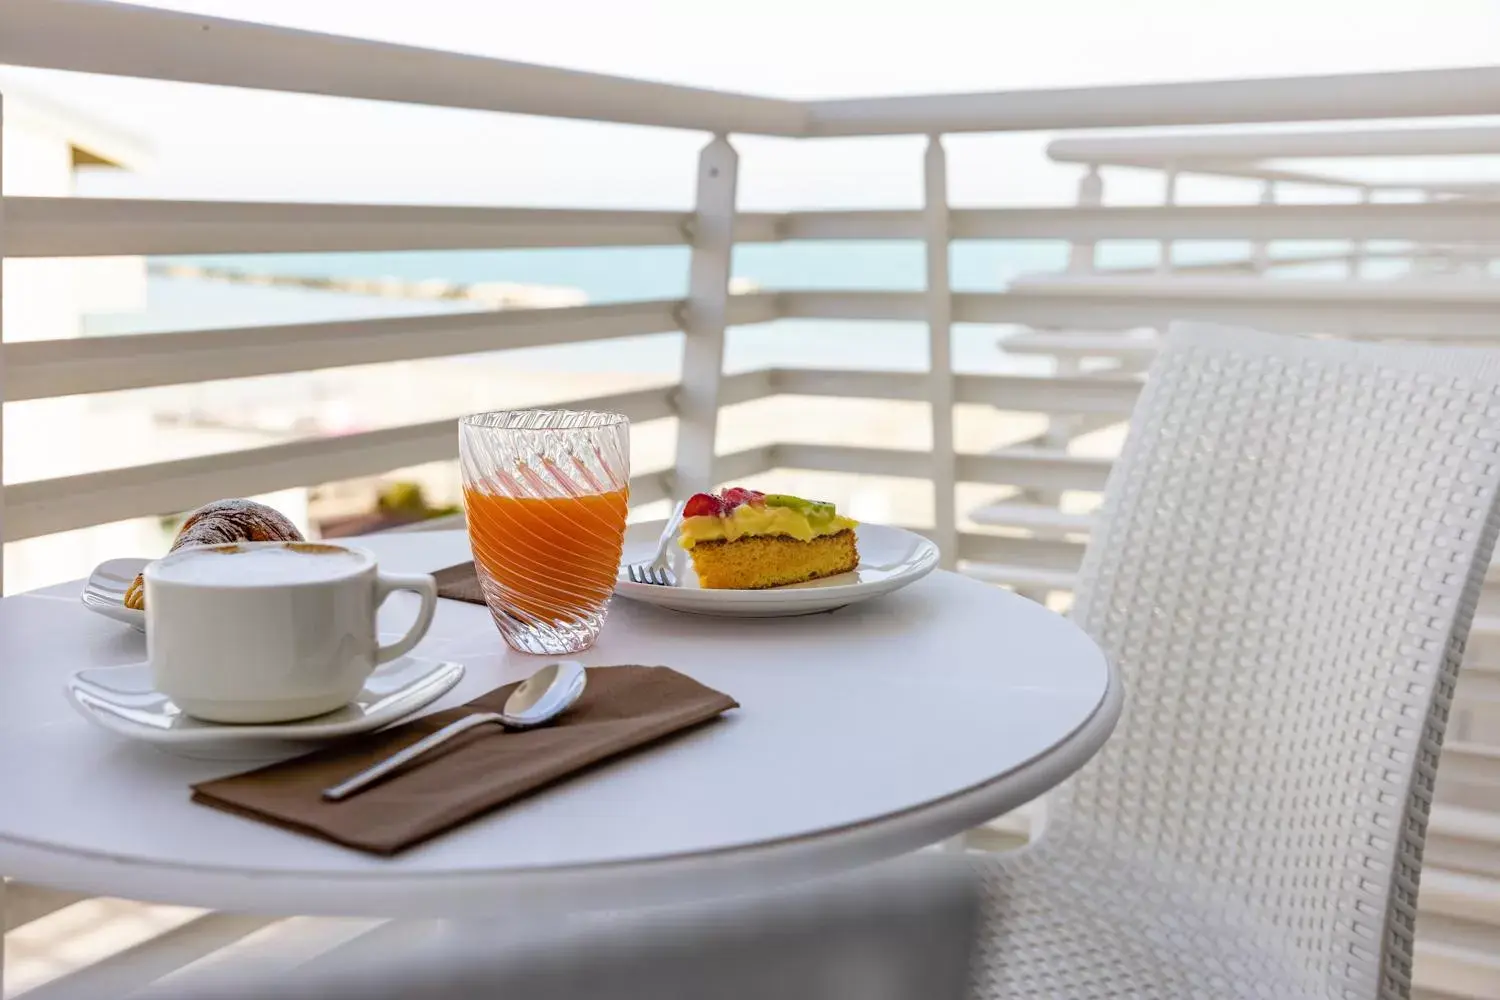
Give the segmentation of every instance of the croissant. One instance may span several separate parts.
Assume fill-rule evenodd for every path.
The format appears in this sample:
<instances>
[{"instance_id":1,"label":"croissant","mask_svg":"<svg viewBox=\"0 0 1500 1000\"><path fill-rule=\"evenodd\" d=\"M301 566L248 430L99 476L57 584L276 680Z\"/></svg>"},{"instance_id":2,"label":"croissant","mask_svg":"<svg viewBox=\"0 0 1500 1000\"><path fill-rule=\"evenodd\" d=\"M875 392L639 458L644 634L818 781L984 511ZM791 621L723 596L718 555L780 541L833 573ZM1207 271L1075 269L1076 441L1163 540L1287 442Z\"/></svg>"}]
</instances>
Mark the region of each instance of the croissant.
<instances>
[{"instance_id":1,"label":"croissant","mask_svg":"<svg viewBox=\"0 0 1500 1000\"><path fill-rule=\"evenodd\" d=\"M204 505L188 516L171 546L171 551L193 546L231 543L245 541L303 541L303 537L294 524L282 514L269 506L245 499L226 499ZM123 604L128 608L144 611L145 601L143 575L138 575L126 591Z\"/></svg>"}]
</instances>

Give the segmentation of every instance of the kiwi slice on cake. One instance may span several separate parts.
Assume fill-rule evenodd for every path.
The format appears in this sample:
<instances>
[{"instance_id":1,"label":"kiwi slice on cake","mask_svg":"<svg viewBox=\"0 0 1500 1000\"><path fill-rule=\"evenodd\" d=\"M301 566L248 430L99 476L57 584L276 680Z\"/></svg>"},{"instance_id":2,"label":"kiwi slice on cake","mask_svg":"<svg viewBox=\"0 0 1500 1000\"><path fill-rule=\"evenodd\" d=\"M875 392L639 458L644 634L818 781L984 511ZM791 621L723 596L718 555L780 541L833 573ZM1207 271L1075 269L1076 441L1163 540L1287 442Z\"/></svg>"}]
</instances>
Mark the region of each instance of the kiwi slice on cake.
<instances>
[{"instance_id":1,"label":"kiwi slice on cake","mask_svg":"<svg viewBox=\"0 0 1500 1000\"><path fill-rule=\"evenodd\" d=\"M794 509L808 516L815 515L829 517L835 514L836 510L835 505L828 502L811 500L794 496L781 494L767 494L764 498L764 503L769 507L780 507Z\"/></svg>"}]
</instances>

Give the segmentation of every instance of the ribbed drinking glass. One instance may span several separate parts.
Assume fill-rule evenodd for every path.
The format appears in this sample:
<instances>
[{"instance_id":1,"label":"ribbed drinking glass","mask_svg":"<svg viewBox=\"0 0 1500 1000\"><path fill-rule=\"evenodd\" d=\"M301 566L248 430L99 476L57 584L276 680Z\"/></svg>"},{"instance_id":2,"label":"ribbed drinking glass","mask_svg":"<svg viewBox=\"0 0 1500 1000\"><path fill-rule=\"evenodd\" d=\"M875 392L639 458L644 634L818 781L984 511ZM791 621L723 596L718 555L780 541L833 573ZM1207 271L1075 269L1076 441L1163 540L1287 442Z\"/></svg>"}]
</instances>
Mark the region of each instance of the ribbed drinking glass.
<instances>
[{"instance_id":1,"label":"ribbed drinking glass","mask_svg":"<svg viewBox=\"0 0 1500 1000\"><path fill-rule=\"evenodd\" d=\"M624 415L589 411L536 410L479 413L460 420L459 451L467 522L478 578L494 621L507 643L521 652L565 655L593 645L603 624L620 564L628 505L629 463L629 421Z\"/></svg>"}]
</instances>

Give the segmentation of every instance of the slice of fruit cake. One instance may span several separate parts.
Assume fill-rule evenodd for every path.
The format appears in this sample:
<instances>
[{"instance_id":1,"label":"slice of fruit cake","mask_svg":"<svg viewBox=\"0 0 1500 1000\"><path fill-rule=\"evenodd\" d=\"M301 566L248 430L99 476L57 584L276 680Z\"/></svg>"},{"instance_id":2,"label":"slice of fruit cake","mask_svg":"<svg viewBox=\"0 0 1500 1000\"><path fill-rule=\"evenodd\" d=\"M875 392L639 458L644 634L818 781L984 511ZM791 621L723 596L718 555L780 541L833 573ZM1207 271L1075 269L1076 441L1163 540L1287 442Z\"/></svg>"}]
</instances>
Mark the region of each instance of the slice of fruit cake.
<instances>
[{"instance_id":1,"label":"slice of fruit cake","mask_svg":"<svg viewBox=\"0 0 1500 1000\"><path fill-rule=\"evenodd\" d=\"M690 552L701 587L713 589L762 589L822 578L853 570L859 562L853 520L838 514L833 504L780 494L771 494L735 487L716 494L696 493L686 504L679 537L681 545Z\"/></svg>"}]
</instances>

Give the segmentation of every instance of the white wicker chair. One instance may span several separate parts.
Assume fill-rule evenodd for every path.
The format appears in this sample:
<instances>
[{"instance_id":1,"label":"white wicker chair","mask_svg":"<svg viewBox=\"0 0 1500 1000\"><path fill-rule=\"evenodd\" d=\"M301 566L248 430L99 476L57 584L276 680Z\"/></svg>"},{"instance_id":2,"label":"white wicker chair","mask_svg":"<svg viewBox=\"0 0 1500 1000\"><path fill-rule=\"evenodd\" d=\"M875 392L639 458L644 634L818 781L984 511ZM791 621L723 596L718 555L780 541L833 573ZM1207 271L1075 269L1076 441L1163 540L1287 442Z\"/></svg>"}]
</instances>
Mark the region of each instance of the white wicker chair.
<instances>
[{"instance_id":1,"label":"white wicker chair","mask_svg":"<svg viewBox=\"0 0 1500 1000\"><path fill-rule=\"evenodd\" d=\"M1047 826L1035 845L1013 855L977 860L996 914L974 975L984 997L1399 998L1409 994L1417 886L1435 769L1464 644L1500 520L1500 360L1478 351L1405 348L1281 337L1213 327L1175 328L1135 411L1131 433L1106 490L1105 515L1086 556L1075 616L1120 668L1127 688L1125 713L1105 750L1050 800Z\"/></svg>"}]
</instances>

